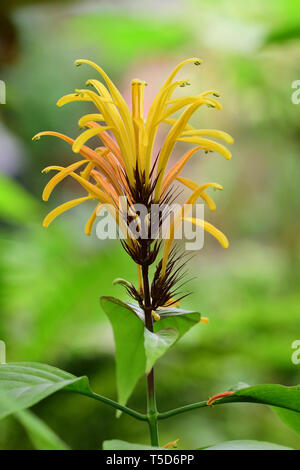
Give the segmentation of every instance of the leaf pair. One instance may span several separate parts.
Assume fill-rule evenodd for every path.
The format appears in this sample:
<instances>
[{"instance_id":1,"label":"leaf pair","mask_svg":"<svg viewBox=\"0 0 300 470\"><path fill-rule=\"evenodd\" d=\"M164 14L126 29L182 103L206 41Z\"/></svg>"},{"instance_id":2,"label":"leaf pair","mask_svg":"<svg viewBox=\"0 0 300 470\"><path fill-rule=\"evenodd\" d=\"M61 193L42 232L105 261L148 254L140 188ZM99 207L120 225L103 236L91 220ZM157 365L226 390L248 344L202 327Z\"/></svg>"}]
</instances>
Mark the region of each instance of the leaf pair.
<instances>
[{"instance_id":1,"label":"leaf pair","mask_svg":"<svg viewBox=\"0 0 300 470\"><path fill-rule=\"evenodd\" d=\"M157 360L164 355L171 345L172 345L192 327L199 322L201 317L200 313L178 309L162 309L158 311L160 318L159 322L154 322L154 334L146 329L144 323L144 312L139 306L131 303L125 303L113 297L101 297L101 304L112 326L114 336L116 353L116 367L118 396L120 404L125 405L128 399L141 376L149 373Z\"/></svg>"}]
</instances>

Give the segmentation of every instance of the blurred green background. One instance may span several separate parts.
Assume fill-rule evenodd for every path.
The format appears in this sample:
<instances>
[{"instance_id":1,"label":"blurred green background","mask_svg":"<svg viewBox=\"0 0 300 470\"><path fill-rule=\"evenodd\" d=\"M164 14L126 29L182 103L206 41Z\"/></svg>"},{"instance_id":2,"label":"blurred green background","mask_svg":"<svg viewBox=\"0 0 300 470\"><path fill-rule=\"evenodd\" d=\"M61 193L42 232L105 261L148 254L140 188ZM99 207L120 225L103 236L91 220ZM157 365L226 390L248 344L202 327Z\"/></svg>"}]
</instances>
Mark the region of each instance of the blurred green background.
<instances>
[{"instance_id":1,"label":"blurred green background","mask_svg":"<svg viewBox=\"0 0 300 470\"><path fill-rule=\"evenodd\" d=\"M76 185L69 180L57 187L48 204L41 203L41 191L49 177L41 174L41 169L48 164L69 164L74 158L69 147L49 136L34 144L31 137L40 130L58 130L74 137L78 132L77 120L91 107L78 102L58 109L55 104L59 97L83 86L86 79L96 77L88 67L74 68L75 58L89 58L102 65L129 100L130 79L137 77L148 81L146 106L175 64L186 57L198 56L205 60L200 69L187 66L180 76L192 81L191 93L212 89L220 90L223 111L199 111L193 122L204 128L219 128L234 135L233 157L230 163L215 153L193 159L184 174L200 182L216 181L224 185L224 192L216 195L217 211L205 217L226 233L230 240L230 248L224 251L208 234L204 247L190 264L192 295L183 302L184 307L197 308L210 319L209 325L199 325L161 360L156 368L159 410L164 410L203 399L226 390L236 382L300 384L300 366L291 363L292 341L300 339L299 246L299 172L300 106L292 103L292 82L300 78L299 48L300 40L300 13L298 0L274 0L245 2L216 0L64 1L13 0L0 5L0 77L7 85L7 103L0 106L0 310L0 338L7 343L7 361L38 361L55 365L78 375L87 374L95 391L116 399L112 331L99 305L99 295L113 295L125 299L122 288L112 286L113 279L120 276L135 281L135 267L118 243L85 236L83 230L92 207L80 206L58 219L46 230L41 225L42 218L51 208L78 194ZM186 414L160 423L161 443L180 438L181 448L196 448L234 439L258 439L300 448L300 438L280 422L270 409L261 406L240 404L216 407ZM115 419L113 410L86 398L60 393L35 406L33 411L44 420L74 449L99 449L104 439L117 438L134 442L148 443L147 426L126 416ZM11 417L0 422L0 449L28 449L32 445L18 423ZM145 383L142 379L128 404L140 410L145 409ZM181 155L183 147L178 146L174 159Z\"/></svg>"}]
</instances>

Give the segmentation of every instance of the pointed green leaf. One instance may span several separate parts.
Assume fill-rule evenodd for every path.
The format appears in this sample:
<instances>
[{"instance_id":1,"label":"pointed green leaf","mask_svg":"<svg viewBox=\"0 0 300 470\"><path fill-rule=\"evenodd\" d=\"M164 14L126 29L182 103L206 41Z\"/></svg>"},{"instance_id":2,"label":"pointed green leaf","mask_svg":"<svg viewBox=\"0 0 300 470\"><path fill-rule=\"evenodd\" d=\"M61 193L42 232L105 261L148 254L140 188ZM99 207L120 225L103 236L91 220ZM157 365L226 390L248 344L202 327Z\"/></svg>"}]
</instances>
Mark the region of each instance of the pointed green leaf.
<instances>
[{"instance_id":1,"label":"pointed green leaf","mask_svg":"<svg viewBox=\"0 0 300 470\"><path fill-rule=\"evenodd\" d=\"M144 345L144 325L142 321L129 306L117 299L112 297L101 297L101 304L112 326L115 341L116 355L116 369L118 394L119 402L123 405L125 405L135 386L140 377L145 373L146 363L146 359Z\"/></svg>"},{"instance_id":2,"label":"pointed green leaf","mask_svg":"<svg viewBox=\"0 0 300 470\"><path fill-rule=\"evenodd\" d=\"M202 450L294 450L291 448L272 443L262 441L248 440L234 440L215 445Z\"/></svg>"},{"instance_id":3,"label":"pointed green leaf","mask_svg":"<svg viewBox=\"0 0 300 470\"><path fill-rule=\"evenodd\" d=\"M169 308L170 309L160 309L156 311L160 316L160 320L154 323L154 331L156 332L166 328L175 328L178 332L178 340L195 325L198 324L201 318L201 314L199 312L186 310Z\"/></svg>"},{"instance_id":4,"label":"pointed green leaf","mask_svg":"<svg viewBox=\"0 0 300 470\"><path fill-rule=\"evenodd\" d=\"M293 411L300 412L300 386L289 387L277 384L267 384L263 385L259 385L243 388L234 392L234 394L216 401L215 404L241 402L247 402L264 404L288 409Z\"/></svg>"},{"instance_id":5,"label":"pointed green leaf","mask_svg":"<svg viewBox=\"0 0 300 470\"><path fill-rule=\"evenodd\" d=\"M103 442L103 450L155 450L159 449L160 450L165 450L162 448L158 447L154 447L146 445L136 444L120 440L108 440Z\"/></svg>"},{"instance_id":6,"label":"pointed green leaf","mask_svg":"<svg viewBox=\"0 0 300 470\"><path fill-rule=\"evenodd\" d=\"M64 371L48 365L37 363L9 363L0 365L0 395L5 394L10 402L4 403L2 399L0 403L0 419L11 413L13 413L32 406L43 399L56 392L63 389L92 395L88 382L87 377L76 377Z\"/></svg>"},{"instance_id":7,"label":"pointed green leaf","mask_svg":"<svg viewBox=\"0 0 300 470\"><path fill-rule=\"evenodd\" d=\"M123 405L126 403L140 377L145 373L149 373L155 363L169 348L177 339L179 335L178 331L172 327L162 328L163 324L161 321L155 322L154 325L160 324L160 328L156 329L154 333L149 332L144 326L144 312L137 304L129 303L125 303L113 297L101 297L101 304L111 323L115 340L116 356L117 383L119 402ZM183 332L183 321L180 325ZM169 315L163 320L167 321ZM197 322L199 317L197 313ZM190 323L192 320L186 320Z\"/></svg>"},{"instance_id":8,"label":"pointed green leaf","mask_svg":"<svg viewBox=\"0 0 300 470\"><path fill-rule=\"evenodd\" d=\"M160 320L154 323L154 332L157 332L163 329L170 328L175 328L178 332L178 340L191 328L195 325L198 324L201 318L201 314L197 311L180 309L171 307L171 308L162 309L157 309L156 312L160 316ZM133 309L140 319L144 322L144 314L143 310L138 306L140 305L130 302L125 303L132 309Z\"/></svg>"},{"instance_id":9,"label":"pointed green leaf","mask_svg":"<svg viewBox=\"0 0 300 470\"><path fill-rule=\"evenodd\" d=\"M146 357L146 373L148 374L151 370L155 363L160 357L164 355L171 345L175 342L178 337L178 332L175 328L170 328L161 330L157 333L152 333L145 328L144 333L144 342Z\"/></svg>"}]
</instances>

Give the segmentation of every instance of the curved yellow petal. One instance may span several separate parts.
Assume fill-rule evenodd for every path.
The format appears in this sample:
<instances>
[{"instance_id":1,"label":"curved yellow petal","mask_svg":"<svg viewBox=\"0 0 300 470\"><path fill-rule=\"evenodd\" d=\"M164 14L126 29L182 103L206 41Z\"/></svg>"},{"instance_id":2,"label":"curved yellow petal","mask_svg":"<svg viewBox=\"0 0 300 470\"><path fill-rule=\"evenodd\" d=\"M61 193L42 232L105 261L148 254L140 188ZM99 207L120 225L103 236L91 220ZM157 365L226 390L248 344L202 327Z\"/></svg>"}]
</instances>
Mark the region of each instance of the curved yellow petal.
<instances>
[{"instance_id":1,"label":"curved yellow petal","mask_svg":"<svg viewBox=\"0 0 300 470\"><path fill-rule=\"evenodd\" d=\"M177 86L184 86L189 83L185 80L178 81L172 84L172 82L176 75L183 66L187 64L192 62L196 65L200 65L202 62L202 60L198 58L190 58L183 61L176 66L173 70L168 78L162 86L153 101L148 112L146 123L146 131L148 139L147 145L145 151L145 167L146 177L148 176L150 171L152 154L153 150L154 142L157 132L157 127L161 121L156 122L162 115L164 111L166 106L166 102L170 97Z\"/></svg>"},{"instance_id":2,"label":"curved yellow petal","mask_svg":"<svg viewBox=\"0 0 300 470\"><path fill-rule=\"evenodd\" d=\"M53 190L59 182L60 182L71 173L77 169L84 164L88 164L88 160L82 160L72 164L65 168L64 167L50 166L42 170L43 173L48 173L48 171L53 170L60 169L62 170L53 177L52 177L50 181L48 182L43 191L42 198L44 201L48 201L49 198Z\"/></svg>"},{"instance_id":3,"label":"curved yellow petal","mask_svg":"<svg viewBox=\"0 0 300 470\"><path fill-rule=\"evenodd\" d=\"M223 109L222 108L221 104L217 102L217 101L210 98L204 97L201 95L197 96L189 96L175 99L173 105L166 109L165 113L161 116L157 118L157 120L156 125L157 125L161 122L166 120L167 118L186 106L192 104L196 102L201 102L201 105L208 105L215 108L219 110Z\"/></svg>"},{"instance_id":4,"label":"curved yellow petal","mask_svg":"<svg viewBox=\"0 0 300 470\"><path fill-rule=\"evenodd\" d=\"M202 147L196 147L192 149L191 149L183 155L179 161L169 170L163 182L162 189L162 193L164 193L174 180L180 173L184 167L185 165L194 154L198 151L202 149Z\"/></svg>"},{"instance_id":5,"label":"curved yellow petal","mask_svg":"<svg viewBox=\"0 0 300 470\"><path fill-rule=\"evenodd\" d=\"M227 160L231 159L232 155L230 151L227 148L220 144L211 140L198 137L194 136L196 137L181 137L176 140L203 146L204 149L209 150L215 151L219 153L224 156Z\"/></svg>"},{"instance_id":6,"label":"curved yellow petal","mask_svg":"<svg viewBox=\"0 0 300 470\"><path fill-rule=\"evenodd\" d=\"M89 60L81 59L75 60L75 65L80 65L84 63L89 65L95 69L104 79L106 83L110 93L112 97L118 106L119 111L122 118L127 127L128 133L133 142L134 136L134 132L133 125L131 121L131 115L128 107L123 97L117 88L104 71L103 69L93 62Z\"/></svg>"},{"instance_id":7,"label":"curved yellow petal","mask_svg":"<svg viewBox=\"0 0 300 470\"><path fill-rule=\"evenodd\" d=\"M206 184L199 186L186 201L179 210L171 222L169 232L164 244L162 264L162 275L164 275L166 270L168 258L170 253L172 244L174 240L175 234L177 230L183 219L183 217L188 215L192 209L192 207L196 202L206 188L213 184L217 186L217 183L206 183Z\"/></svg>"},{"instance_id":8,"label":"curved yellow petal","mask_svg":"<svg viewBox=\"0 0 300 470\"><path fill-rule=\"evenodd\" d=\"M85 234L89 236L91 235L92 228L97 216L99 215L101 206L103 209L103 204L99 203L96 207L92 213L85 226Z\"/></svg>"},{"instance_id":9,"label":"curved yellow petal","mask_svg":"<svg viewBox=\"0 0 300 470\"><path fill-rule=\"evenodd\" d=\"M79 93L71 93L73 94L69 94L65 95L58 100L56 104L60 107L71 102L80 101L93 101L89 97Z\"/></svg>"},{"instance_id":10,"label":"curved yellow petal","mask_svg":"<svg viewBox=\"0 0 300 470\"><path fill-rule=\"evenodd\" d=\"M204 136L218 138L223 140L229 144L233 144L234 140L231 135L223 131L211 129L198 129L200 130L194 129L190 129L192 130L185 130L181 135L182 137L187 136L196 136L200 137Z\"/></svg>"},{"instance_id":11,"label":"curved yellow petal","mask_svg":"<svg viewBox=\"0 0 300 470\"><path fill-rule=\"evenodd\" d=\"M57 207L53 210L45 217L43 221L43 225L44 227L48 227L53 220L58 216L64 212L88 200L92 200L92 197L88 196L87 197L83 197L72 200L65 203Z\"/></svg>"},{"instance_id":12,"label":"curved yellow petal","mask_svg":"<svg viewBox=\"0 0 300 470\"><path fill-rule=\"evenodd\" d=\"M215 189L222 190L223 188L222 186L216 183L206 183L208 184L202 186L204 191L200 193L200 197L207 203L210 210L215 211L216 207L215 203L211 197L206 194L204 190L205 190L204 186L208 187L212 187ZM198 184L191 180L183 177L177 177L176 180L177 180L186 186L194 191L201 187Z\"/></svg>"},{"instance_id":13,"label":"curved yellow petal","mask_svg":"<svg viewBox=\"0 0 300 470\"><path fill-rule=\"evenodd\" d=\"M79 153L80 150L83 145L91 138L97 135L97 134L101 134L101 132L110 129L110 127L108 126L98 126L95 128L89 129L85 131L80 135L76 138L73 144L72 149L74 153Z\"/></svg>"},{"instance_id":14,"label":"curved yellow petal","mask_svg":"<svg viewBox=\"0 0 300 470\"><path fill-rule=\"evenodd\" d=\"M101 114L97 113L93 113L91 114L87 114L83 116L83 117L79 119L78 124L80 128L84 127L86 123L87 123L90 121L98 121L100 122L105 121L104 116Z\"/></svg>"},{"instance_id":15,"label":"curved yellow petal","mask_svg":"<svg viewBox=\"0 0 300 470\"><path fill-rule=\"evenodd\" d=\"M228 248L229 244L227 237L219 230L211 224L201 219L193 218L188 218L183 218L183 220L187 221L202 228L209 233L215 237L224 248Z\"/></svg>"},{"instance_id":16,"label":"curved yellow petal","mask_svg":"<svg viewBox=\"0 0 300 470\"><path fill-rule=\"evenodd\" d=\"M135 150L133 152L133 145L134 141L129 138L125 125L115 107L104 103L102 98L97 94L90 90L84 90L85 93L89 95L94 103L103 115L107 124L112 130L115 136L117 142L122 154L128 175L132 183L133 179L134 156Z\"/></svg>"},{"instance_id":17,"label":"curved yellow petal","mask_svg":"<svg viewBox=\"0 0 300 470\"><path fill-rule=\"evenodd\" d=\"M158 177L156 186L156 190L155 194L157 199L159 198L161 191L162 182L164 177L165 170L171 153L180 135L188 122L190 118L194 113L203 103L203 99L201 99L188 106L188 108L182 113L180 117L172 127L167 136L162 147L158 161L157 170Z\"/></svg>"}]
</instances>

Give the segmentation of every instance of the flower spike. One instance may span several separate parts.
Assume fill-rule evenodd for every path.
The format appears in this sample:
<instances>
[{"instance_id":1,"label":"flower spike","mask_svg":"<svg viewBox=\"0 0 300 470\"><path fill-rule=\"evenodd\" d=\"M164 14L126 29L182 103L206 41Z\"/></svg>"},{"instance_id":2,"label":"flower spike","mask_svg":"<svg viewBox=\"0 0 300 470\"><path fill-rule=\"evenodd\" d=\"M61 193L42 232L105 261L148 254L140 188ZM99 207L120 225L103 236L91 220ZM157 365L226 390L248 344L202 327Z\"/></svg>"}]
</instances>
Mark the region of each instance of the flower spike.
<instances>
[{"instance_id":1,"label":"flower spike","mask_svg":"<svg viewBox=\"0 0 300 470\"><path fill-rule=\"evenodd\" d=\"M77 137L72 138L58 132L49 131L37 133L32 140L38 140L45 135L55 136L69 144L75 155L80 154L81 158L66 166L50 165L42 172L56 171L43 190L43 200L47 201L57 185L68 177L76 181L85 191L85 195L64 203L53 210L45 217L43 224L46 228L58 215L88 200L95 201L95 206L85 226L85 234L90 235L97 216L105 207L114 218L123 237L121 244L137 265L138 277L138 287L119 280L133 298L143 306L143 268L155 263L158 258L150 295L154 321L161 320L157 309L177 306L179 293L177 286L183 275L181 269L185 264L173 245L177 229L184 223L200 227L215 237L224 248L228 248L228 240L222 232L206 221L192 216L190 210L200 197L212 211L217 207L207 191L211 188L221 190L222 186L216 183L201 184L181 175L187 163L194 155L201 156L205 153L216 152L228 160L232 157L227 145L233 144L233 138L226 132L214 129L199 129L189 125L190 118L199 110L210 108L221 110L222 106L218 100L219 92L210 89L199 94L175 97L174 92L190 85L189 80L175 78L182 68L190 64L199 65L203 62L197 58L188 58L175 67L154 98L146 116L144 108L144 94L146 82L135 78L131 83L131 110L119 90L101 67L89 60L81 59L74 62L78 66L84 64L88 65L101 76L86 80L86 88L76 90L59 99L56 105L61 106L74 102L87 102L94 106L90 113L81 117L78 122L81 132ZM161 236L161 231L169 216L169 207L180 193L177 188L179 184L192 191L185 203L191 206L187 212L182 205L169 224L167 238ZM154 155L153 150L160 124L171 126L158 154ZM188 144L191 148L168 169L169 163L173 157L173 150L178 142ZM154 217L152 210L153 205L158 207L158 218ZM99 141L93 149L89 144L92 138ZM141 214L138 207L142 205L146 213Z\"/></svg>"}]
</instances>

